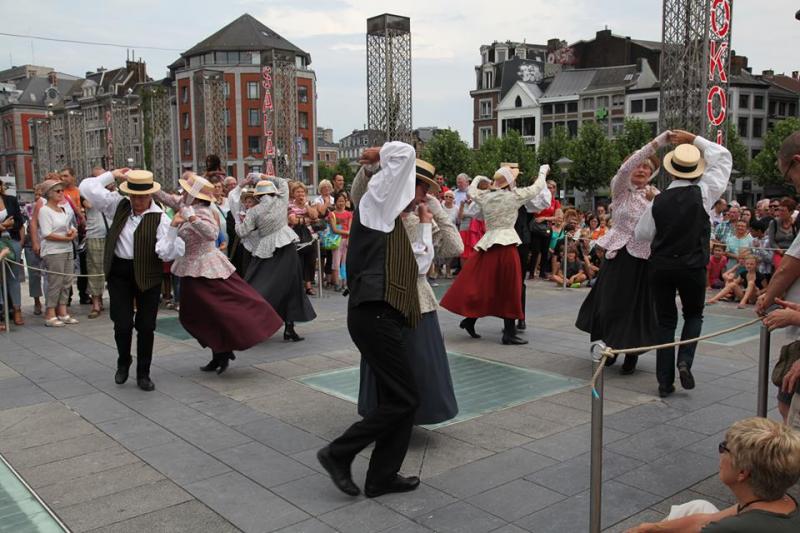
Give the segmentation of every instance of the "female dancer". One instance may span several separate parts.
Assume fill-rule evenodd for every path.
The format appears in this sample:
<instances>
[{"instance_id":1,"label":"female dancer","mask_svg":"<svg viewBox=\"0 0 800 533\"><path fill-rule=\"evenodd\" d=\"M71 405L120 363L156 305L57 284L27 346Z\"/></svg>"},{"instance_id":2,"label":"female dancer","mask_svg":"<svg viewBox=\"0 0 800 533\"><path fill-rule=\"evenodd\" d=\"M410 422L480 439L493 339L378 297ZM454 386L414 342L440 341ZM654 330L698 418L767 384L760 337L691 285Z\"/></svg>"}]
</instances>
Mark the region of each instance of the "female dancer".
<instances>
[{"instance_id":1,"label":"female dancer","mask_svg":"<svg viewBox=\"0 0 800 533\"><path fill-rule=\"evenodd\" d=\"M221 373L227 369L230 360L236 359L233 350L245 350L269 337L279 329L282 321L272 307L238 275L227 257L215 245L220 229L219 215L212 207L214 186L204 178L188 173L178 181L185 192L182 196L168 194L160 191L155 194L156 199L177 211L170 224L175 229L171 234L178 249L185 247L184 253L176 258L172 266L172 273L181 277L180 306L180 320L182 325L202 346L211 348L214 358L200 370ZM214 326L209 328L208 312L214 313Z\"/></svg>"},{"instance_id":2,"label":"female dancer","mask_svg":"<svg viewBox=\"0 0 800 533\"><path fill-rule=\"evenodd\" d=\"M648 274L649 242L634 239L634 231L637 223L659 190L647 184L661 166L655 151L669 143L668 130L633 154L624 162L611 182L612 202L614 225L596 243L606 250L606 258L595 283L580 309L575 326L590 334L591 341L602 340L610 346L621 349L651 344L653 332L658 330ZM634 373L639 354L626 354L621 373L625 375ZM607 360L609 366L615 362L615 357Z\"/></svg>"},{"instance_id":3,"label":"female dancer","mask_svg":"<svg viewBox=\"0 0 800 533\"><path fill-rule=\"evenodd\" d=\"M285 323L284 339L296 342L304 339L295 332L294 323L298 321L304 322L314 320L316 314L304 290L302 274L296 243L299 239L297 235L289 226L287 215L289 200L289 189L287 181L280 177L261 175L262 180L257 183L254 196L259 199L259 204L248 210L243 221L236 223L236 231L240 238L245 239L252 235L259 235L258 245L252 251L252 255L245 278L273 307Z\"/></svg>"}]
</instances>

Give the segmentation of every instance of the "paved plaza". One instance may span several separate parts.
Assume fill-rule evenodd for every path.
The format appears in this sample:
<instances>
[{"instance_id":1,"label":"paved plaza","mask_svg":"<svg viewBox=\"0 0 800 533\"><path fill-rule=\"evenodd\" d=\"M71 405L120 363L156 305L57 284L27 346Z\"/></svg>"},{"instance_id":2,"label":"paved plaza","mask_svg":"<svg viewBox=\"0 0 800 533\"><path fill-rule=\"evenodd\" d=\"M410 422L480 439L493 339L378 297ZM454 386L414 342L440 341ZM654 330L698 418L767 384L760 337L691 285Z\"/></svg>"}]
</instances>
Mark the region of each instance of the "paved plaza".
<instances>
[{"instance_id":1,"label":"paved plaza","mask_svg":"<svg viewBox=\"0 0 800 533\"><path fill-rule=\"evenodd\" d=\"M477 322L482 339L473 340L457 327L459 318L443 310L439 314L448 350L471 363L473 357L532 372L520 375L550 376L563 386L530 401L517 400L509 408L496 403L460 422L431 429L415 428L403 473L422 476L422 486L415 492L372 499L346 497L322 474L314 452L357 419L355 406L342 394L324 392L309 378L358 366L359 358L346 329L346 299L333 292L313 301L319 315L313 323L297 325L304 342L285 343L280 335L240 355L223 376L198 371L211 355L190 339L185 341L167 319L156 339L153 376L157 391L144 393L131 380L122 387L113 383L116 355L108 313L87 321L88 306L71 307L81 324L64 328L47 328L26 309L27 325L0 337L0 452L72 531L113 532L427 532L583 532L588 530L590 409L588 337L572 325L586 290L562 290L547 282L528 283L528 346L500 346L501 320L487 319ZM620 377L617 366L606 372L603 522L608 531L620 531L640 521L661 519L673 504L703 497L721 506L732 503L731 495L716 478L719 440L732 421L755 415L758 342L756 328L699 346L694 368L698 388L688 393L680 389L666 400L657 398L654 355L643 356L635 376ZM704 333L752 318L753 311L720 305L708 308ZM362 487L369 449L354 462L354 479ZM482 381L487 401L498 392L491 379ZM773 362L785 336L774 334ZM175 317L175 312L162 310L160 319ZM770 416L777 419L772 398Z\"/></svg>"}]
</instances>

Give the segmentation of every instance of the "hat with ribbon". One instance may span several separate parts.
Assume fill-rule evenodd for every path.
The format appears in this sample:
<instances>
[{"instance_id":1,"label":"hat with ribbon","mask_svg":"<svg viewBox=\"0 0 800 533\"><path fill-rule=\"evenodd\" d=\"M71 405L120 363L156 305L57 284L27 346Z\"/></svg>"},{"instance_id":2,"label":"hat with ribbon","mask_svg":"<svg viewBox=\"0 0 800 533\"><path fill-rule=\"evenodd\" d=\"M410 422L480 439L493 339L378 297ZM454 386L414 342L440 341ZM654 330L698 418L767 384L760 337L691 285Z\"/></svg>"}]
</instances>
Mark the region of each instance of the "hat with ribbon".
<instances>
[{"instance_id":1,"label":"hat with ribbon","mask_svg":"<svg viewBox=\"0 0 800 533\"><path fill-rule=\"evenodd\" d=\"M153 179L153 173L145 170L130 170L125 175L126 181L121 184L119 188L122 192L131 195L147 195L152 194L161 190L161 185Z\"/></svg>"},{"instance_id":2,"label":"hat with ribbon","mask_svg":"<svg viewBox=\"0 0 800 533\"><path fill-rule=\"evenodd\" d=\"M210 181L203 177L190 173L186 173L183 177L178 180L182 188L192 197L210 202L214 202L216 201L213 195L214 191L214 186Z\"/></svg>"},{"instance_id":3,"label":"hat with ribbon","mask_svg":"<svg viewBox=\"0 0 800 533\"><path fill-rule=\"evenodd\" d=\"M424 182L429 185L429 193L436 194L439 192L440 188L439 184L435 181L435 167L426 161L420 159L416 159L416 179Z\"/></svg>"},{"instance_id":4,"label":"hat with ribbon","mask_svg":"<svg viewBox=\"0 0 800 533\"><path fill-rule=\"evenodd\" d=\"M494 185L496 189L502 189L507 187L512 190L515 186L516 175L517 175L511 167L504 165L497 170L493 176Z\"/></svg>"},{"instance_id":5,"label":"hat with ribbon","mask_svg":"<svg viewBox=\"0 0 800 533\"><path fill-rule=\"evenodd\" d=\"M46 198L49 192L58 187L59 187L63 190L65 187L64 183L59 179L49 179L42 182L39 186L41 196Z\"/></svg>"},{"instance_id":6,"label":"hat with ribbon","mask_svg":"<svg viewBox=\"0 0 800 533\"><path fill-rule=\"evenodd\" d=\"M669 174L676 178L681 179L692 180L702 176L705 169L705 162L699 149L692 144L681 144L665 156L663 162L663 166Z\"/></svg>"},{"instance_id":7,"label":"hat with ribbon","mask_svg":"<svg viewBox=\"0 0 800 533\"><path fill-rule=\"evenodd\" d=\"M268 194L274 195L278 193L277 188L273 182L269 180L260 180L256 185L255 190L252 194L256 197Z\"/></svg>"}]
</instances>

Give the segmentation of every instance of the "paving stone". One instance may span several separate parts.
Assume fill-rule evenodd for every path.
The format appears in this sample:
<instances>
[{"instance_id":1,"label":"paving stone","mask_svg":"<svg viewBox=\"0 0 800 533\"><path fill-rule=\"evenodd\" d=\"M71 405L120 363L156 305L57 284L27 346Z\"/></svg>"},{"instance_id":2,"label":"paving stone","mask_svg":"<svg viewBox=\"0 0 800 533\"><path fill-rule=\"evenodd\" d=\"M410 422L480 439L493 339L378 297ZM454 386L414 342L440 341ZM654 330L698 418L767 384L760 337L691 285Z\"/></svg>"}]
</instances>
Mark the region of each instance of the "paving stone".
<instances>
[{"instance_id":1,"label":"paving stone","mask_svg":"<svg viewBox=\"0 0 800 533\"><path fill-rule=\"evenodd\" d=\"M127 451L119 447L115 447L33 467L21 469L21 473L25 479L32 487L37 489L57 482L74 479L93 474L121 466L137 462L137 458Z\"/></svg>"},{"instance_id":2,"label":"paving stone","mask_svg":"<svg viewBox=\"0 0 800 533\"><path fill-rule=\"evenodd\" d=\"M285 455L275 451L257 442L250 442L245 444L216 452L212 454L233 469L242 473L254 481L267 488L276 486L314 474L313 470Z\"/></svg>"},{"instance_id":3,"label":"paving stone","mask_svg":"<svg viewBox=\"0 0 800 533\"><path fill-rule=\"evenodd\" d=\"M20 450L9 450L3 455L17 468L29 468L102 450L117 446L113 440L100 432L87 435L83 435L73 438L39 446L31 447Z\"/></svg>"},{"instance_id":4,"label":"paving stone","mask_svg":"<svg viewBox=\"0 0 800 533\"><path fill-rule=\"evenodd\" d=\"M652 523L661 521L665 518L664 514L650 509L645 510L640 512L603 530L604 533L626 533L629 529L646 522Z\"/></svg>"},{"instance_id":5,"label":"paving stone","mask_svg":"<svg viewBox=\"0 0 800 533\"><path fill-rule=\"evenodd\" d=\"M693 443L683 448L687 451L697 454L713 458L719 458L718 444L725 439L727 429L720 432Z\"/></svg>"},{"instance_id":6,"label":"paving stone","mask_svg":"<svg viewBox=\"0 0 800 533\"><path fill-rule=\"evenodd\" d=\"M554 491L526 480L519 479L469 498L468 502L496 516L508 521L514 521L564 499L565 496Z\"/></svg>"},{"instance_id":7,"label":"paving stone","mask_svg":"<svg viewBox=\"0 0 800 533\"><path fill-rule=\"evenodd\" d=\"M683 391L678 385L676 393L662 400L668 406L686 411L693 411L721 401L738 393L736 390L707 383L701 383L698 387L690 391Z\"/></svg>"},{"instance_id":8,"label":"paving stone","mask_svg":"<svg viewBox=\"0 0 800 533\"><path fill-rule=\"evenodd\" d=\"M384 533L430 533L434 531L421 525L410 521L408 521L387 529L389 530L384 530Z\"/></svg>"},{"instance_id":9,"label":"paving stone","mask_svg":"<svg viewBox=\"0 0 800 533\"><path fill-rule=\"evenodd\" d=\"M135 414L131 409L101 391L90 395L68 398L63 401L66 405L77 412L83 417L96 424L115 419L131 416Z\"/></svg>"},{"instance_id":10,"label":"paving stone","mask_svg":"<svg viewBox=\"0 0 800 533\"><path fill-rule=\"evenodd\" d=\"M191 496L168 480L161 480L153 483L136 487L96 499L91 501L60 509L58 514L74 532L87 531L157 510L167 508L191 500Z\"/></svg>"},{"instance_id":11,"label":"paving stone","mask_svg":"<svg viewBox=\"0 0 800 533\"><path fill-rule=\"evenodd\" d=\"M403 473L418 475L424 479L430 478L454 468L492 455L491 451L471 444L467 442L437 432L416 428L412 433L410 445L402 467Z\"/></svg>"},{"instance_id":12,"label":"paving stone","mask_svg":"<svg viewBox=\"0 0 800 533\"><path fill-rule=\"evenodd\" d=\"M499 427L503 429L527 436L533 439L543 438L543 437L569 429L570 425L541 418L534 417L518 411L506 410L481 416L481 422Z\"/></svg>"},{"instance_id":13,"label":"paving stone","mask_svg":"<svg viewBox=\"0 0 800 533\"><path fill-rule=\"evenodd\" d=\"M428 480L429 484L452 495L462 498L475 495L554 464L553 460L521 448L516 448L456 468Z\"/></svg>"},{"instance_id":14,"label":"paving stone","mask_svg":"<svg viewBox=\"0 0 800 533\"><path fill-rule=\"evenodd\" d=\"M182 486L201 480L216 476L230 471L230 468L206 453L184 441L178 440L173 442L140 449L135 452L138 456L166 476Z\"/></svg>"},{"instance_id":15,"label":"paving stone","mask_svg":"<svg viewBox=\"0 0 800 533\"><path fill-rule=\"evenodd\" d=\"M97 389L90 384L79 378L71 376L51 381L38 382L38 385L47 392L57 399L64 399L79 396L85 396L91 394L96 393Z\"/></svg>"},{"instance_id":16,"label":"paving stone","mask_svg":"<svg viewBox=\"0 0 800 533\"><path fill-rule=\"evenodd\" d=\"M208 453L240 445L252 441L249 437L238 431L222 424L211 418L197 413L195 417L188 419L172 421L169 425L169 430Z\"/></svg>"},{"instance_id":17,"label":"paving stone","mask_svg":"<svg viewBox=\"0 0 800 533\"><path fill-rule=\"evenodd\" d=\"M726 429L736 421L746 418L753 415L753 413L739 408L720 404L715 404L694 411L682 417L669 421L668 424L703 433L707 435L712 435Z\"/></svg>"},{"instance_id":18,"label":"paving stone","mask_svg":"<svg viewBox=\"0 0 800 533\"><path fill-rule=\"evenodd\" d=\"M237 527L246 532L261 532L275 530L311 518L307 514L237 472L229 472L222 475L188 484L186 488L190 493Z\"/></svg>"},{"instance_id":19,"label":"paving stone","mask_svg":"<svg viewBox=\"0 0 800 533\"><path fill-rule=\"evenodd\" d=\"M177 440L177 436L157 424L138 414L132 416L124 417L97 424L98 428L113 438L128 449L134 451L148 447L156 446Z\"/></svg>"},{"instance_id":20,"label":"paving stone","mask_svg":"<svg viewBox=\"0 0 800 533\"><path fill-rule=\"evenodd\" d=\"M200 502L193 500L145 514L93 530L91 533L237 533L239 530Z\"/></svg>"},{"instance_id":21,"label":"paving stone","mask_svg":"<svg viewBox=\"0 0 800 533\"><path fill-rule=\"evenodd\" d=\"M482 533L494 530L505 525L505 521L474 506L462 501L427 513L416 519L423 525L438 532L445 533Z\"/></svg>"},{"instance_id":22,"label":"paving stone","mask_svg":"<svg viewBox=\"0 0 800 533\"><path fill-rule=\"evenodd\" d=\"M587 453L546 468L529 475L524 478L568 496L572 496L588 489L590 484L591 454ZM624 473L635 469L643 465L641 461L606 450L603 455L603 481L610 480Z\"/></svg>"},{"instance_id":23,"label":"paving stone","mask_svg":"<svg viewBox=\"0 0 800 533\"><path fill-rule=\"evenodd\" d=\"M479 419L475 419L437 429L436 432L444 434L471 444L476 445L495 452L502 451L529 443L531 439L530 437L509 431L483 422Z\"/></svg>"},{"instance_id":24,"label":"paving stone","mask_svg":"<svg viewBox=\"0 0 800 533\"><path fill-rule=\"evenodd\" d=\"M416 490L406 493L388 494L376 498L377 501L408 517L414 518L434 510L456 502L457 500L449 495L422 482Z\"/></svg>"},{"instance_id":25,"label":"paving stone","mask_svg":"<svg viewBox=\"0 0 800 533\"><path fill-rule=\"evenodd\" d=\"M282 453L291 454L310 449L320 448L327 443L318 437L274 418L267 417L261 420L238 426L238 430L252 438Z\"/></svg>"},{"instance_id":26,"label":"paving stone","mask_svg":"<svg viewBox=\"0 0 800 533\"><path fill-rule=\"evenodd\" d=\"M408 521L400 514L371 500L367 499L339 509L318 516L318 518L331 526L338 531L349 532L363 531L364 532L381 531Z\"/></svg>"},{"instance_id":27,"label":"paving stone","mask_svg":"<svg viewBox=\"0 0 800 533\"><path fill-rule=\"evenodd\" d=\"M638 433L663 424L670 420L678 418L686 414L685 411L671 408L660 402L633 407L618 413L604 416L604 428L611 428L626 433L633 434Z\"/></svg>"},{"instance_id":28,"label":"paving stone","mask_svg":"<svg viewBox=\"0 0 800 533\"><path fill-rule=\"evenodd\" d=\"M4 410L44 403L52 401L53 397L25 377L20 376L9 378L2 380L2 388L3 394L0 394L0 410Z\"/></svg>"},{"instance_id":29,"label":"paving stone","mask_svg":"<svg viewBox=\"0 0 800 533\"><path fill-rule=\"evenodd\" d=\"M749 416L756 416L758 403L756 390L755 389L751 392L741 392L735 395L725 399L720 402L722 404L740 408L752 414ZM767 404L769 410L777 406L777 388L770 385L767 396Z\"/></svg>"},{"instance_id":30,"label":"paving stone","mask_svg":"<svg viewBox=\"0 0 800 533\"><path fill-rule=\"evenodd\" d=\"M674 452L679 449L704 438L704 434L666 425L661 425L647 430L626 439L625 444L616 449L620 453L644 461L652 461Z\"/></svg>"},{"instance_id":31,"label":"paving stone","mask_svg":"<svg viewBox=\"0 0 800 533\"><path fill-rule=\"evenodd\" d=\"M272 487L271 491L308 513L317 516L339 508L351 505L358 500L343 493L334 486L329 476L317 473L279 486Z\"/></svg>"},{"instance_id":32,"label":"paving stone","mask_svg":"<svg viewBox=\"0 0 800 533\"><path fill-rule=\"evenodd\" d=\"M666 497L686 488L706 478L718 470L718 459L706 457L682 450L668 454L661 458L618 477L617 480L632 486Z\"/></svg>"},{"instance_id":33,"label":"paving stone","mask_svg":"<svg viewBox=\"0 0 800 533\"><path fill-rule=\"evenodd\" d=\"M239 402L223 397L218 396L212 400L205 400L192 403L191 407L206 415L211 417L228 426L235 426L242 425L259 420L263 418L263 413Z\"/></svg>"},{"instance_id":34,"label":"paving stone","mask_svg":"<svg viewBox=\"0 0 800 533\"><path fill-rule=\"evenodd\" d=\"M492 531L491 533L525 533L527 531L513 524L507 524L497 529Z\"/></svg>"},{"instance_id":35,"label":"paving stone","mask_svg":"<svg viewBox=\"0 0 800 533\"><path fill-rule=\"evenodd\" d=\"M589 451L591 442L591 424L586 424L525 444L524 448L560 461L566 460ZM603 440L605 447L628 436L624 433L604 426L603 431Z\"/></svg>"},{"instance_id":36,"label":"paving stone","mask_svg":"<svg viewBox=\"0 0 800 533\"><path fill-rule=\"evenodd\" d=\"M338 532L328 525L315 518L314 518L280 529L275 533L336 533Z\"/></svg>"}]
</instances>

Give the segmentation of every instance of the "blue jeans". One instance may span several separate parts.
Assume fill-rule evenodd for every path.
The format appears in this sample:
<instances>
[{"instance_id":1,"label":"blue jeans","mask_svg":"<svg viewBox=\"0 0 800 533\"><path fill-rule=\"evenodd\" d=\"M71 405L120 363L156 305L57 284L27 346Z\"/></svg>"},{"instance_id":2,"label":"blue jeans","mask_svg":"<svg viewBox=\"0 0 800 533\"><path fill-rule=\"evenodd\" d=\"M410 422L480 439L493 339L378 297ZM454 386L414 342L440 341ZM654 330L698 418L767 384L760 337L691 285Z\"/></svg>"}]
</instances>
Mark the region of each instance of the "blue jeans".
<instances>
[{"instance_id":1,"label":"blue jeans","mask_svg":"<svg viewBox=\"0 0 800 533\"><path fill-rule=\"evenodd\" d=\"M21 307L21 283L24 278L24 272L23 267L12 263L3 262L5 270L7 297L13 307ZM13 251L13 255L16 257L15 261L21 263L21 247L19 241L10 240L10 246ZM5 304L5 300L0 305L0 309Z\"/></svg>"}]
</instances>

